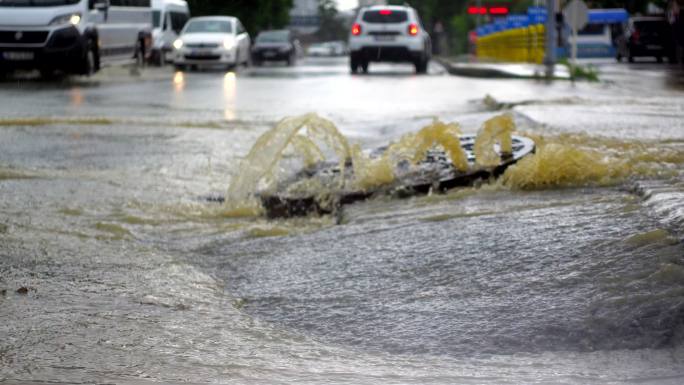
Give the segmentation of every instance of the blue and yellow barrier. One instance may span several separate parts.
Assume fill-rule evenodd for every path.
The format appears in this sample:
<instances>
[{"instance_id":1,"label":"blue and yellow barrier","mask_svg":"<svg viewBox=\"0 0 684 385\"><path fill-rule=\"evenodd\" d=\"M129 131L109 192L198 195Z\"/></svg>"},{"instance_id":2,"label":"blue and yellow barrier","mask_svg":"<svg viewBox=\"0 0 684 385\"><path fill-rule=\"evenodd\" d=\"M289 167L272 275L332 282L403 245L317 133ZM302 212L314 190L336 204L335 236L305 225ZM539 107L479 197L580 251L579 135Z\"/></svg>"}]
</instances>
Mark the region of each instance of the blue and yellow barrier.
<instances>
[{"instance_id":1,"label":"blue and yellow barrier","mask_svg":"<svg viewBox=\"0 0 684 385\"><path fill-rule=\"evenodd\" d=\"M493 60L512 62L518 62L541 63L544 57L545 35L545 29L543 24L536 24L523 27L516 28L490 33L484 36L478 36L476 42L476 54L478 58Z\"/></svg>"}]
</instances>

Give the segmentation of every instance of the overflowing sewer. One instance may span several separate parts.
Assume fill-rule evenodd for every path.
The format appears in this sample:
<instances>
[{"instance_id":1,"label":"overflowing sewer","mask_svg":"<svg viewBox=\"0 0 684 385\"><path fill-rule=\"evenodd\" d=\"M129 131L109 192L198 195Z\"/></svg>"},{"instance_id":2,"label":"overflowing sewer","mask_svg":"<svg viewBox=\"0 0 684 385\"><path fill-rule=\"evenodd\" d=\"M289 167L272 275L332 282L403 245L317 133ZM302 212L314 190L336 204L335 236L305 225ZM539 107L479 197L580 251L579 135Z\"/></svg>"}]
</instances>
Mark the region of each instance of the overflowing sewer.
<instances>
[{"instance_id":1,"label":"overflowing sewer","mask_svg":"<svg viewBox=\"0 0 684 385\"><path fill-rule=\"evenodd\" d=\"M506 168L534 152L534 142L529 138L512 135L516 126L510 114L502 114L486 121L477 135L463 135L459 123L446 123L436 120L415 133L405 135L389 145L371 150L363 150L357 145L351 145L333 123L314 114L285 119L258 139L241 165L240 172L230 186L225 204L233 213L246 213L264 210L267 217L286 217L333 213L341 206L381 194L403 197L434 192L444 192L455 187L471 185L477 181L501 175Z\"/></svg>"}]
</instances>

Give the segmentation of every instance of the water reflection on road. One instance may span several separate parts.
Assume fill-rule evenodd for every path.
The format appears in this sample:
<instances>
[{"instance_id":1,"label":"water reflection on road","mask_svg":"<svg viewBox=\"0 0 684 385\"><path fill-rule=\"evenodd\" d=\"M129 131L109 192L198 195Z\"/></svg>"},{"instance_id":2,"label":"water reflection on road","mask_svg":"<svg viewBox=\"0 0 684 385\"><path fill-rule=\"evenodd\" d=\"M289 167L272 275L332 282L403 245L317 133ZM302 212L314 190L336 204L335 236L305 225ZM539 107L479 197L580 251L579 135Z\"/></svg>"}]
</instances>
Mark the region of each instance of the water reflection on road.
<instances>
[{"instance_id":1,"label":"water reflection on road","mask_svg":"<svg viewBox=\"0 0 684 385\"><path fill-rule=\"evenodd\" d=\"M0 89L0 288L0 379L65 382L110 382L365 383L553 383L639 382L682 383L684 362L684 205L684 101L678 89L658 80L670 77L655 67L601 65L605 81L599 84L471 79L447 76L435 63L427 76L412 75L410 65L371 65L371 75L350 76L344 59L306 60L293 69L274 65L234 71L173 72L169 69L150 69L134 79L124 70L111 69L91 79L73 79L58 83L8 81ZM389 142L438 118L458 122L471 134L487 119L504 111L512 112L519 129L552 149L555 144L608 155L626 171L591 180L566 178L563 183L524 186L489 183L452 192L404 200L380 198L347 207L339 225L329 216L270 221L263 218L228 216L221 204L205 202L202 197L223 195L257 137L283 117L314 111L332 120L349 140L367 147ZM549 181L559 177L563 167L546 164ZM559 160L574 168L581 159L568 155Z\"/></svg>"}]
</instances>

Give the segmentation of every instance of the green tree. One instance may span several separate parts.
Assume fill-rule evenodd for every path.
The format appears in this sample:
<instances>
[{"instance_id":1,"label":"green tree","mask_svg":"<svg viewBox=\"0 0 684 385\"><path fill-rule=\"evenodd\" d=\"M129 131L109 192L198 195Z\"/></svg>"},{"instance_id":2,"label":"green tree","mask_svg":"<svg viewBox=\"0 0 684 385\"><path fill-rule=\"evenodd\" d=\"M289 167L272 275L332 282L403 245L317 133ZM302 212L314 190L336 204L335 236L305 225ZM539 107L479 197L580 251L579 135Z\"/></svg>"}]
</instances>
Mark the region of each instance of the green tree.
<instances>
[{"instance_id":1,"label":"green tree","mask_svg":"<svg viewBox=\"0 0 684 385\"><path fill-rule=\"evenodd\" d=\"M226 15L238 17L250 34L255 34L259 31L265 29L284 28L289 22L289 12L293 5L293 0L188 0L191 12L193 16L216 15Z\"/></svg>"},{"instance_id":2,"label":"green tree","mask_svg":"<svg viewBox=\"0 0 684 385\"><path fill-rule=\"evenodd\" d=\"M334 0L319 0L318 10L319 16L320 26L317 32L318 38L323 41L340 40L346 40L348 32L346 27L343 21L340 17Z\"/></svg>"}]
</instances>

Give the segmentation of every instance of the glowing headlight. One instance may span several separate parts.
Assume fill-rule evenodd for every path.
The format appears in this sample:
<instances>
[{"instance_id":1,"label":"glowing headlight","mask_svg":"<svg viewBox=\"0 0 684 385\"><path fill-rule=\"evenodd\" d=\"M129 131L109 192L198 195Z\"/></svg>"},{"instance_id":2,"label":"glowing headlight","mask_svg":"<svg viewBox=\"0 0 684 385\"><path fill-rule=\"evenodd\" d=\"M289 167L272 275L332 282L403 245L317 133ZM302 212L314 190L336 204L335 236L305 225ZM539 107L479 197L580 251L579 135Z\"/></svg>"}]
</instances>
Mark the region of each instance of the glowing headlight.
<instances>
[{"instance_id":1,"label":"glowing headlight","mask_svg":"<svg viewBox=\"0 0 684 385\"><path fill-rule=\"evenodd\" d=\"M184 44L182 40L180 39L176 39L173 43L173 47L178 50L180 50L183 46Z\"/></svg>"},{"instance_id":2,"label":"glowing headlight","mask_svg":"<svg viewBox=\"0 0 684 385\"><path fill-rule=\"evenodd\" d=\"M61 25L65 24L78 25L80 22L82 18L80 13L75 13L71 14L67 14L58 16L53 19L49 24L50 25Z\"/></svg>"},{"instance_id":3,"label":"glowing headlight","mask_svg":"<svg viewBox=\"0 0 684 385\"><path fill-rule=\"evenodd\" d=\"M229 50L233 48L235 43L233 39L226 39L223 41L223 45L224 49Z\"/></svg>"}]
</instances>

